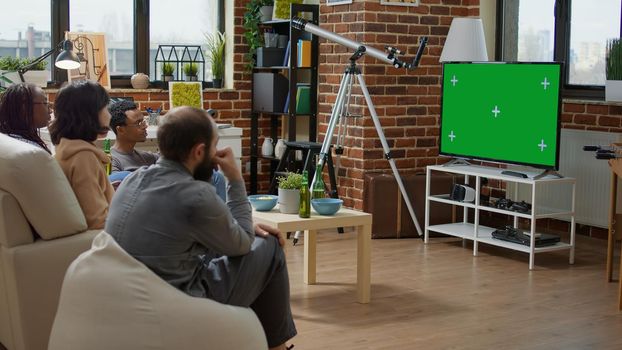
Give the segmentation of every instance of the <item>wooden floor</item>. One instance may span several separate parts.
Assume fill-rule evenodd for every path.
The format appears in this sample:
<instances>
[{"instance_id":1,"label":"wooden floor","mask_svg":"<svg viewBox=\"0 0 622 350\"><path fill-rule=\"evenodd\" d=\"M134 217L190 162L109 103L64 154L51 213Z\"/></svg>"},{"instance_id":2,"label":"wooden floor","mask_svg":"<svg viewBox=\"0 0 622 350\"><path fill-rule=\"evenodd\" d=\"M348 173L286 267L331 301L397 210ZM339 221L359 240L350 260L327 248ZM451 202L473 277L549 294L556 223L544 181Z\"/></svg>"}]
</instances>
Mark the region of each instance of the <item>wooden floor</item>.
<instances>
[{"instance_id":1,"label":"wooden floor","mask_svg":"<svg viewBox=\"0 0 622 350\"><path fill-rule=\"evenodd\" d=\"M622 349L622 312L617 312L617 283L607 283L605 279L605 259L606 241L578 236L575 265L568 265L568 251L536 254L536 270L528 271L528 254L481 244L479 256L473 257L470 242L464 248L461 241L453 238L437 238L427 245L418 239L372 241L371 303L366 305L355 303L356 272L355 263L356 239L353 233L323 233L318 234L317 258L318 284L309 286L302 283L303 245L291 246L291 240L286 247L291 289L291 305L299 334L291 342L299 349L564 349Z\"/></svg>"}]
</instances>

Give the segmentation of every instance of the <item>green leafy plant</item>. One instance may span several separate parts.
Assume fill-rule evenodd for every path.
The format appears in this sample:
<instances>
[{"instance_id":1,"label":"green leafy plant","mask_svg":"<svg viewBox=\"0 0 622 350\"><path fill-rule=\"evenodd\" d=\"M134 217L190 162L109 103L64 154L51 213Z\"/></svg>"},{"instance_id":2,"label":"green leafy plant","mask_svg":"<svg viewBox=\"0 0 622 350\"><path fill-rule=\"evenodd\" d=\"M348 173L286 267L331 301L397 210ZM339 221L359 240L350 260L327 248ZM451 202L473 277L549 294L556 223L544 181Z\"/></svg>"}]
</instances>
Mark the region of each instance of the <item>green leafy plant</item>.
<instances>
[{"instance_id":1,"label":"green leafy plant","mask_svg":"<svg viewBox=\"0 0 622 350\"><path fill-rule=\"evenodd\" d=\"M183 70L186 76L196 76L198 72L198 64L193 62L184 64Z\"/></svg>"},{"instance_id":2,"label":"green leafy plant","mask_svg":"<svg viewBox=\"0 0 622 350\"><path fill-rule=\"evenodd\" d=\"M201 83L196 83L174 82L171 89L171 108L182 106L189 106L199 108L203 108L202 101L202 94Z\"/></svg>"},{"instance_id":3,"label":"green leafy plant","mask_svg":"<svg viewBox=\"0 0 622 350\"><path fill-rule=\"evenodd\" d=\"M45 70L47 68L48 62L49 61L44 60L40 62L39 62L30 68L30 70L41 71ZM35 58L23 58L20 63L22 68L23 67L29 65L34 61L37 59Z\"/></svg>"},{"instance_id":4,"label":"green leafy plant","mask_svg":"<svg viewBox=\"0 0 622 350\"><path fill-rule=\"evenodd\" d=\"M17 71L22 65L22 60L16 57L10 56L4 56L0 58L0 70L11 71Z\"/></svg>"},{"instance_id":5,"label":"green leafy plant","mask_svg":"<svg viewBox=\"0 0 622 350\"><path fill-rule=\"evenodd\" d=\"M615 38L607 41L606 54L606 80L622 80L622 38Z\"/></svg>"},{"instance_id":6,"label":"green leafy plant","mask_svg":"<svg viewBox=\"0 0 622 350\"><path fill-rule=\"evenodd\" d=\"M168 62L164 62L162 65L162 74L165 76L169 76L173 75L174 70L174 66L172 63Z\"/></svg>"},{"instance_id":7,"label":"green leafy plant","mask_svg":"<svg viewBox=\"0 0 622 350\"><path fill-rule=\"evenodd\" d=\"M274 0L250 0L246 6L246 11L243 18L244 37L249 49L245 56L247 63L245 67L250 72L255 65L256 59L256 50L264 45L263 38L263 33L260 32L259 26L261 22L260 17L261 17L260 8L263 6L270 6L274 4Z\"/></svg>"},{"instance_id":8,"label":"green leafy plant","mask_svg":"<svg viewBox=\"0 0 622 350\"><path fill-rule=\"evenodd\" d=\"M302 186L302 182L303 178L302 174L295 173L291 172L289 172L284 176L279 176L277 179L278 183L278 187L282 189L298 189Z\"/></svg>"},{"instance_id":9,"label":"green leafy plant","mask_svg":"<svg viewBox=\"0 0 622 350\"><path fill-rule=\"evenodd\" d=\"M207 42L207 52L206 52L208 59L211 63L212 75L213 79L222 79L224 75L225 63L224 59L225 53L225 42L226 44L224 33L216 32L212 34L205 34Z\"/></svg>"}]
</instances>

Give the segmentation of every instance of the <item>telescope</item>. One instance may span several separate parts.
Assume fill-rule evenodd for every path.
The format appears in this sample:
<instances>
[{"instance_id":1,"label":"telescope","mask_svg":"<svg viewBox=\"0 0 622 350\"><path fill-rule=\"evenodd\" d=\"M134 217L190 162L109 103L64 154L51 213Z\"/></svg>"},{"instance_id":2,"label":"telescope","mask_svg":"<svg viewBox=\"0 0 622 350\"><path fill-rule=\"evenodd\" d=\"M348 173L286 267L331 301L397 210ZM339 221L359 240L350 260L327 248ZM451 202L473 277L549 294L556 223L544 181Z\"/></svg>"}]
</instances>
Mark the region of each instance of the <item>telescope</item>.
<instances>
[{"instance_id":1,"label":"telescope","mask_svg":"<svg viewBox=\"0 0 622 350\"><path fill-rule=\"evenodd\" d=\"M312 34L340 44L347 47L362 53L366 54L386 63L393 65L396 68L414 69L418 66L428 39L427 37L422 37L419 43L420 45L415 57L411 63L403 62L398 59L397 55L402 54L400 50L390 46L384 46L388 53L389 54L372 47L368 47L363 44L357 42L321 28L299 17L294 17L292 20L293 27L299 30L308 32Z\"/></svg>"}]
</instances>

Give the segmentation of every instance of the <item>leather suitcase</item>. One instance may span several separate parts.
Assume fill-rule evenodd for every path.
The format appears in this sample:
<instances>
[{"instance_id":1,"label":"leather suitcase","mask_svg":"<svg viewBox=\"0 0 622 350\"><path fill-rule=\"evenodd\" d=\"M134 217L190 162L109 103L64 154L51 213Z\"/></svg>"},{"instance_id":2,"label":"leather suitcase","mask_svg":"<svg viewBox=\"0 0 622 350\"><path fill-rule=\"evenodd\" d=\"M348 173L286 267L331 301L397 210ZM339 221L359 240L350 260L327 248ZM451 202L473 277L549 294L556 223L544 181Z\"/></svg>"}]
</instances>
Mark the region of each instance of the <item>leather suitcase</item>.
<instances>
[{"instance_id":1,"label":"leather suitcase","mask_svg":"<svg viewBox=\"0 0 622 350\"><path fill-rule=\"evenodd\" d=\"M373 214L372 238L404 238L419 237L407 207L401 195L394 176L390 174L376 174L366 174L365 179L364 198L364 211ZM425 222L425 174L404 176L402 178L420 226L423 231ZM462 210L456 210L454 206L441 203L432 202L430 209L430 224L448 223L462 220ZM459 183L463 178L448 174L436 174L431 184L431 194L449 193L454 183Z\"/></svg>"}]
</instances>

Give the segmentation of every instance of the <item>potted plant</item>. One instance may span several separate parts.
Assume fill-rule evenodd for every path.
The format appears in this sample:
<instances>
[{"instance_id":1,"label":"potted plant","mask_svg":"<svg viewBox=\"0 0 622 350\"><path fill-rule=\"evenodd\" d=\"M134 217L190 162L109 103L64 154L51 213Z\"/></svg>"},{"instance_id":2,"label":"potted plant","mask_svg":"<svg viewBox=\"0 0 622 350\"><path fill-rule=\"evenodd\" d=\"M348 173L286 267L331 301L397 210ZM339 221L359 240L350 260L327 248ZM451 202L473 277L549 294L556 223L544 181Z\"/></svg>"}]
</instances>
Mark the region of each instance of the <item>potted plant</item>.
<instances>
[{"instance_id":1,"label":"potted plant","mask_svg":"<svg viewBox=\"0 0 622 350\"><path fill-rule=\"evenodd\" d=\"M606 50L606 74L605 97L605 101L622 101L622 38L615 38L608 40Z\"/></svg>"},{"instance_id":2,"label":"potted plant","mask_svg":"<svg viewBox=\"0 0 622 350\"><path fill-rule=\"evenodd\" d=\"M246 68L249 73L255 65L256 59L256 50L264 45L263 38L263 33L260 32L259 26L262 21L261 18L261 8L264 6L272 6L275 2L272 0L250 0L246 6L246 11L243 18L244 36L249 48L248 52L245 55L245 60L247 61Z\"/></svg>"},{"instance_id":3,"label":"potted plant","mask_svg":"<svg viewBox=\"0 0 622 350\"><path fill-rule=\"evenodd\" d=\"M174 79L173 73L174 71L174 67L173 63L169 62L164 62L162 65L162 79L164 82L173 81Z\"/></svg>"},{"instance_id":4,"label":"potted plant","mask_svg":"<svg viewBox=\"0 0 622 350\"><path fill-rule=\"evenodd\" d=\"M19 82L20 80L17 70L21 67L21 61L19 58L11 56L5 56L0 58L0 86L8 86L9 84Z\"/></svg>"},{"instance_id":5,"label":"potted plant","mask_svg":"<svg viewBox=\"0 0 622 350\"><path fill-rule=\"evenodd\" d=\"M300 200L300 188L302 185L303 175L297 173L289 172L284 176L277 177L278 187L278 200L280 212L288 214L297 214L299 210Z\"/></svg>"},{"instance_id":6,"label":"potted plant","mask_svg":"<svg viewBox=\"0 0 622 350\"><path fill-rule=\"evenodd\" d=\"M207 41L207 57L211 64L212 78L214 88L221 88L223 84L223 80L225 64L225 38L224 33L217 32L212 34L205 34Z\"/></svg>"},{"instance_id":7,"label":"potted plant","mask_svg":"<svg viewBox=\"0 0 622 350\"><path fill-rule=\"evenodd\" d=\"M24 73L24 81L30 83L34 84L40 87L47 87L47 84L49 76L49 71L46 70L48 62L49 61L43 60L30 67L28 71ZM20 61L21 67L29 66L36 58L25 58Z\"/></svg>"},{"instance_id":8,"label":"potted plant","mask_svg":"<svg viewBox=\"0 0 622 350\"><path fill-rule=\"evenodd\" d=\"M185 80L188 81L197 81L198 68L198 64L194 62L192 62L184 64L183 69L185 76Z\"/></svg>"}]
</instances>

